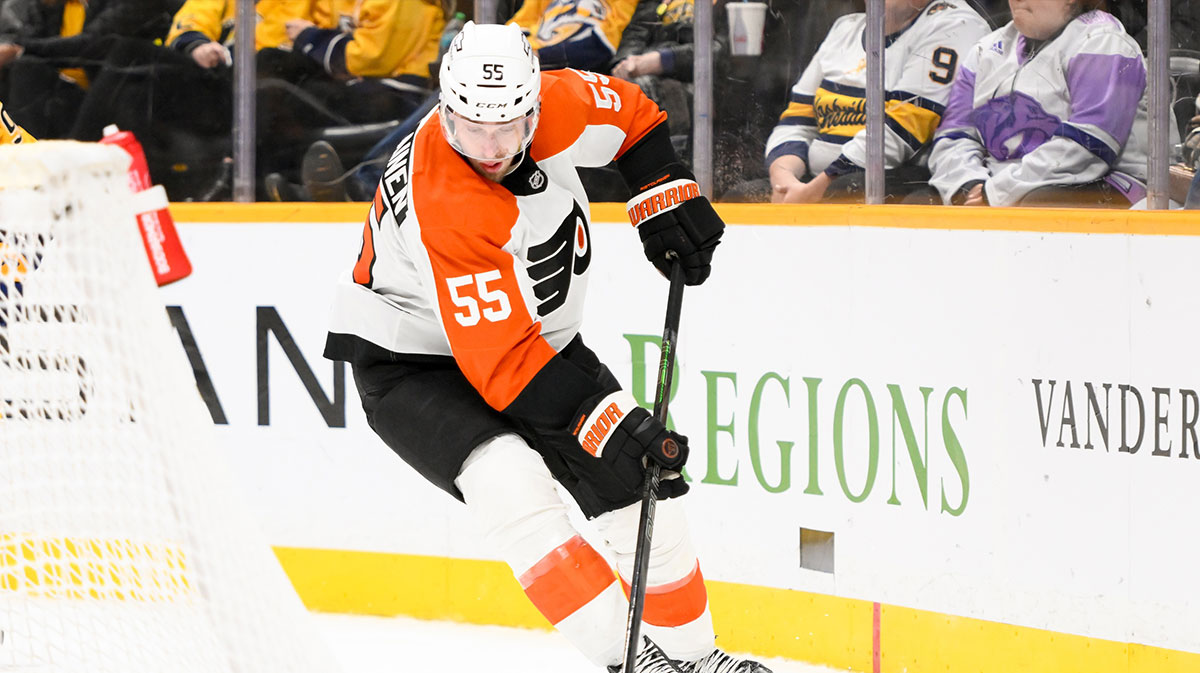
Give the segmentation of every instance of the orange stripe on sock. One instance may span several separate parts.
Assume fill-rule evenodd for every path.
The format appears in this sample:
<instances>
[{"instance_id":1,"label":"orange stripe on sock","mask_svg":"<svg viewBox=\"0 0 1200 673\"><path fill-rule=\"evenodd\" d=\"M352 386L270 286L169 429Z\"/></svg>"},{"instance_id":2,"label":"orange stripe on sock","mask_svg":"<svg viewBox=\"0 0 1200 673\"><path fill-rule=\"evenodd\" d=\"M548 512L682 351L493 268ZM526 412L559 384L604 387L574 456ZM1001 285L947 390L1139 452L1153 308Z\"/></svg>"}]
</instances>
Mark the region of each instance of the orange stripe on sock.
<instances>
[{"instance_id":1,"label":"orange stripe on sock","mask_svg":"<svg viewBox=\"0 0 1200 673\"><path fill-rule=\"evenodd\" d=\"M707 606L707 592L698 563L692 572L681 580L661 585L647 587L643 615L643 622L656 626L665 627L681 626L690 623L702 615ZM622 577L622 586L627 596L630 592L630 586Z\"/></svg>"},{"instance_id":2,"label":"orange stripe on sock","mask_svg":"<svg viewBox=\"0 0 1200 673\"><path fill-rule=\"evenodd\" d=\"M557 624L591 601L615 581L614 573L602 556L581 537L577 535L549 553L517 579L536 608L553 624Z\"/></svg>"}]
</instances>

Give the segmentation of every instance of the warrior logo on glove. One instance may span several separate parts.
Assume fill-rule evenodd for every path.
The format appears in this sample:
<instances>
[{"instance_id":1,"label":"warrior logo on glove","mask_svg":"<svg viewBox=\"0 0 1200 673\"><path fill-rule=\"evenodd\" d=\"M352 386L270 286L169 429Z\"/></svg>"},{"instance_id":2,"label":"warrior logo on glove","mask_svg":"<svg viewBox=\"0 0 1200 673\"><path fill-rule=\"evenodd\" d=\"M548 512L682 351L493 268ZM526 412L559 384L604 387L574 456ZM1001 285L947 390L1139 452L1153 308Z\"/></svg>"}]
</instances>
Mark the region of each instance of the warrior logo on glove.
<instances>
[{"instance_id":1,"label":"warrior logo on glove","mask_svg":"<svg viewBox=\"0 0 1200 673\"><path fill-rule=\"evenodd\" d=\"M666 124L654 128L618 159L618 167L627 184L634 187L635 195L626 205L631 224L638 229L646 257L664 276L668 275L674 257L683 266L686 285L702 284L710 274L712 255L723 233L724 223L701 191L692 174L681 162L672 161L663 166L662 157L674 157Z\"/></svg>"},{"instance_id":2,"label":"warrior logo on glove","mask_svg":"<svg viewBox=\"0 0 1200 673\"><path fill-rule=\"evenodd\" d=\"M680 206L685 201L702 196L699 187L695 181L687 180L676 180L643 193L629 203L627 210L632 225L636 227L643 221L662 213Z\"/></svg>"}]
</instances>

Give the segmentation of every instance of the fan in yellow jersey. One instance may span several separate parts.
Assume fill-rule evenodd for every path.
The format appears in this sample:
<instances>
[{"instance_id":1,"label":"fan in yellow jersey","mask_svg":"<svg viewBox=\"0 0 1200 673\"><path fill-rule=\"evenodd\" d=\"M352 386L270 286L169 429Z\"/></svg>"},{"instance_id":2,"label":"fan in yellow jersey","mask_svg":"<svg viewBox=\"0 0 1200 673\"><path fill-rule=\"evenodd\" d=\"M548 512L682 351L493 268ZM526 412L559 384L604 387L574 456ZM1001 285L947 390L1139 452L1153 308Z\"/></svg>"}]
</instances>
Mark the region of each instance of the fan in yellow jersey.
<instances>
[{"instance_id":1,"label":"fan in yellow jersey","mask_svg":"<svg viewBox=\"0 0 1200 673\"><path fill-rule=\"evenodd\" d=\"M590 70L605 70L619 45L623 32L630 22L638 0L525 0L509 22L520 27L537 53L544 71L566 67Z\"/></svg>"},{"instance_id":2,"label":"fan in yellow jersey","mask_svg":"<svg viewBox=\"0 0 1200 673\"><path fill-rule=\"evenodd\" d=\"M35 139L31 136L21 127L15 123L4 109L2 101L0 104L0 145L5 144L18 144L35 142Z\"/></svg>"},{"instance_id":3,"label":"fan in yellow jersey","mask_svg":"<svg viewBox=\"0 0 1200 673\"><path fill-rule=\"evenodd\" d=\"M439 0L313 0L307 16L298 16L285 22L286 33L294 45L290 52L278 49L262 50L258 60L259 69L275 69L283 83L260 89L258 101L258 126L267 131L260 138L259 163L268 197L275 200L305 199L298 192L303 151L322 128L347 124L358 125L404 120L430 96L431 68L437 65L440 38L446 20ZM330 143L321 143L322 152L331 157L340 152L352 164L362 158L362 147L380 139L376 136L363 139L369 128L357 137L351 128Z\"/></svg>"},{"instance_id":4,"label":"fan in yellow jersey","mask_svg":"<svg viewBox=\"0 0 1200 673\"><path fill-rule=\"evenodd\" d=\"M187 0L175 15L167 39L167 44L170 48L190 55L197 64L205 68L211 68L221 64L229 65L230 55L228 50L233 44L236 3L225 0ZM308 0L258 0L255 4L256 19L255 36L255 50L271 47L277 47L291 43L284 28L285 21L305 12L310 4Z\"/></svg>"},{"instance_id":5,"label":"fan in yellow jersey","mask_svg":"<svg viewBox=\"0 0 1200 673\"><path fill-rule=\"evenodd\" d=\"M438 58L438 44L445 21L440 3L427 0L316 0L312 3L311 20L300 19L287 22L288 35L295 43L295 50L308 56L328 74L339 79L362 78L390 78L423 87L428 85L431 64Z\"/></svg>"}]
</instances>

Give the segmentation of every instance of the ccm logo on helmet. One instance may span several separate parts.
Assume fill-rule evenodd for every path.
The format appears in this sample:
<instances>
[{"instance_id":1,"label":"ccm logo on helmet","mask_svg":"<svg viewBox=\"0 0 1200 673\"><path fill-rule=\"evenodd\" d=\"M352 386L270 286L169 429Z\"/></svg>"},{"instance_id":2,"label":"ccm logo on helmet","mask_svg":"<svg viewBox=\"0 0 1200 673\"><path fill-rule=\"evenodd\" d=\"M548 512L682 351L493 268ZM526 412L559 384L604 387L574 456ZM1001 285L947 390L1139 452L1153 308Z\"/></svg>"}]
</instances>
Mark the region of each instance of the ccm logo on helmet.
<instances>
[{"instance_id":1,"label":"ccm logo on helmet","mask_svg":"<svg viewBox=\"0 0 1200 673\"><path fill-rule=\"evenodd\" d=\"M627 203L627 212L633 226L637 226L646 220L664 212L674 209L686 201L701 196L698 184L693 180L679 179L664 184L642 193Z\"/></svg>"},{"instance_id":2,"label":"ccm logo on helmet","mask_svg":"<svg viewBox=\"0 0 1200 673\"><path fill-rule=\"evenodd\" d=\"M496 109L508 107L508 103L487 103L479 102L474 105L478 108L491 109Z\"/></svg>"},{"instance_id":3,"label":"ccm logo on helmet","mask_svg":"<svg viewBox=\"0 0 1200 673\"><path fill-rule=\"evenodd\" d=\"M588 417L581 419L574 432L584 450L596 457L601 457L604 447L611 435L613 429L620 423L627 411L636 407L636 402L630 394L624 391L616 391L599 402Z\"/></svg>"}]
</instances>

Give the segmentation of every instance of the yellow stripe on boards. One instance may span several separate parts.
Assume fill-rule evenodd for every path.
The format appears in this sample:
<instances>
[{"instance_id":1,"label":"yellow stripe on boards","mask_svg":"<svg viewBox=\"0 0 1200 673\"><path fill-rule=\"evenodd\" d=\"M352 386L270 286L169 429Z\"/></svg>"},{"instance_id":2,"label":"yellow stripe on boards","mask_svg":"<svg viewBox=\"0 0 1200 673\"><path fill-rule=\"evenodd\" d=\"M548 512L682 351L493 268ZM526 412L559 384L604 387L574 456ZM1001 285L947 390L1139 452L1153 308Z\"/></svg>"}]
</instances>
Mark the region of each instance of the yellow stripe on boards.
<instances>
[{"instance_id":1,"label":"yellow stripe on boards","mask_svg":"<svg viewBox=\"0 0 1200 673\"><path fill-rule=\"evenodd\" d=\"M312 610L345 613L410 616L427 619L546 629L550 625L528 602L508 567L501 562L382 553L278 547L274 550L304 603ZM1194 673L1200 670L1200 654L1091 638L883 604L879 621L879 673ZM724 649L816 663L837 669L872 673L875 656L874 604L864 600L710 580L706 582L718 641Z\"/></svg>"},{"instance_id":2,"label":"yellow stripe on boards","mask_svg":"<svg viewBox=\"0 0 1200 673\"><path fill-rule=\"evenodd\" d=\"M820 227L868 227L973 231L1021 231L1051 233L1169 235L1200 236L1200 214L1196 211L1150 211L1032 208L985 208L918 206L718 204L715 209L729 225ZM357 234L369 211L370 203L328 203L175 203L169 206L175 220L184 223L354 223ZM625 205L620 203L591 203L591 217L594 222L628 223Z\"/></svg>"},{"instance_id":3,"label":"yellow stripe on boards","mask_svg":"<svg viewBox=\"0 0 1200 673\"><path fill-rule=\"evenodd\" d=\"M161 602L177 600L193 593L195 584L190 578L186 555L180 546L172 543L146 542L122 539L95 539L41 536L0 532L0 592L11 592L31 597L67 599L118 600Z\"/></svg>"}]
</instances>

